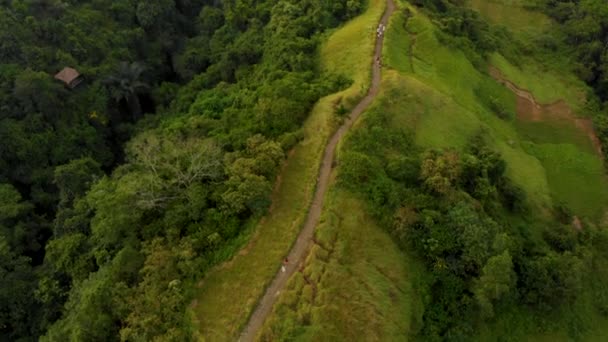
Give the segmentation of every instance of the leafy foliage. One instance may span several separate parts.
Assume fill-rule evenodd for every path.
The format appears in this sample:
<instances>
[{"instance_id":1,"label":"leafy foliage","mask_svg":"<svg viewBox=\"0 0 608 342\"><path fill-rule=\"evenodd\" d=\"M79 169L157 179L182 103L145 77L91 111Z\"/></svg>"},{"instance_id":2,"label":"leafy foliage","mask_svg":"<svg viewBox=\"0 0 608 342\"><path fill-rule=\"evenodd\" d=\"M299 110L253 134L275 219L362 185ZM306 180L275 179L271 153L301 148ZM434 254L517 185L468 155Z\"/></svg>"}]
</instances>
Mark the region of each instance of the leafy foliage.
<instances>
[{"instance_id":1,"label":"leafy foliage","mask_svg":"<svg viewBox=\"0 0 608 342\"><path fill-rule=\"evenodd\" d=\"M362 0L318 1L270 0L48 1L0 1L0 20L0 272L3 276L0 311L0 340L188 340L194 337L186 310L195 280L221 258L227 245L269 207L272 184L287 149L297 142L299 127L318 98L347 84L342 77L321 74L316 65L317 46L323 31L360 13ZM72 89L51 77L68 65L83 74L83 82Z\"/></svg>"}]
</instances>

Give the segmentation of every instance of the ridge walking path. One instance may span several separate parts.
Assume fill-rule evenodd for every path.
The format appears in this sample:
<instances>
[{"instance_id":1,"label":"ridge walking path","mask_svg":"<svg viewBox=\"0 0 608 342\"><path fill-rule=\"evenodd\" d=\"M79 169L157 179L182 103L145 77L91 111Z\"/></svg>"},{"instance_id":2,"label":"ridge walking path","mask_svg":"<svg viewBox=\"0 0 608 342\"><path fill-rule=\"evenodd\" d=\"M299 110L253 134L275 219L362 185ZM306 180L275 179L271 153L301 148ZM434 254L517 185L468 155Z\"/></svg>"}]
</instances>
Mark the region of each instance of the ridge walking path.
<instances>
[{"instance_id":1,"label":"ridge walking path","mask_svg":"<svg viewBox=\"0 0 608 342\"><path fill-rule=\"evenodd\" d=\"M312 239L322 211L323 201L328 187L337 144L358 118L365 111L375 98L379 91L381 82L381 66L379 62L382 55L384 34L380 34L376 40L372 68L372 80L371 85L366 95L356 106L345 121L330 139L325 148L319 172L317 185L313 199L306 217L305 223L296 241L287 257L289 261L285 268L285 272L279 270L255 309L241 335L239 341L246 342L253 341L265 320L270 313L279 293L285 286L289 279L300 267L312 245ZM379 23L386 26L395 8L394 0L387 0L387 7Z\"/></svg>"}]
</instances>

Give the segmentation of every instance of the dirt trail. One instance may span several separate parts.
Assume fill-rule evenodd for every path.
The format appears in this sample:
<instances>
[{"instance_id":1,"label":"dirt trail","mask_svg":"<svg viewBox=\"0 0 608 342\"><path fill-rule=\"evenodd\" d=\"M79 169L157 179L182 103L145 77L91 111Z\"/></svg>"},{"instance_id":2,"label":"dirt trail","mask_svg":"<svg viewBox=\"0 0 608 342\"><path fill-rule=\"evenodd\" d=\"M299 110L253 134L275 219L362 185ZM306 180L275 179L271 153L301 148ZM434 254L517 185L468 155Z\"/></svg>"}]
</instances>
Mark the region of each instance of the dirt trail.
<instances>
[{"instance_id":1,"label":"dirt trail","mask_svg":"<svg viewBox=\"0 0 608 342\"><path fill-rule=\"evenodd\" d=\"M550 104L539 104L534 97L533 94L526 90L520 88L505 77L499 69L491 66L488 73L496 80L511 90L517 96L517 105L516 107L518 119L524 121L540 122L544 121L559 120L569 122L582 132L589 138L598 154L603 157L601 142L596 133L591 119L577 117L569 105L563 99Z\"/></svg>"},{"instance_id":2,"label":"dirt trail","mask_svg":"<svg viewBox=\"0 0 608 342\"><path fill-rule=\"evenodd\" d=\"M381 67L375 60L381 57L382 53L384 34L376 40L372 71L372 82L367 94L356 106L344 122L329 140L325 148L319 172L316 190L303 227L297 239L288 256L289 263L286 268L286 273L279 270L255 309L241 335L239 341L253 341L265 320L270 313L273 305L277 298L279 293L285 286L288 280L296 271L300 269L313 242L314 231L321 214L324 197L328 187L336 147L339 141L358 118L367 108L378 94L381 82ZM387 8L381 19L380 23L386 25L395 8L394 0L387 0Z\"/></svg>"}]
</instances>

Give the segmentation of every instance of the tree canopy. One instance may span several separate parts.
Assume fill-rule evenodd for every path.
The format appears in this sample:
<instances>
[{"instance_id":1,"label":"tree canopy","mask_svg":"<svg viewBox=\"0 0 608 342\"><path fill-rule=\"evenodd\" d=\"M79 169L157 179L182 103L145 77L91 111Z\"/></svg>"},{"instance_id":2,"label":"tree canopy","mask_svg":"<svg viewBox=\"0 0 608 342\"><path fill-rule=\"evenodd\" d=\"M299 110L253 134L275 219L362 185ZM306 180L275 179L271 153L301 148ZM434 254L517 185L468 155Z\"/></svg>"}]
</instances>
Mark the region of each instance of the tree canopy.
<instances>
[{"instance_id":1,"label":"tree canopy","mask_svg":"<svg viewBox=\"0 0 608 342\"><path fill-rule=\"evenodd\" d=\"M0 213L0 340L186 340L194 338L186 311L194 281L229 252L225 247L268 208L275 175L303 120L317 99L349 82L336 75L322 74L316 65L317 47L323 32L358 14L364 1L229 0L95 1L0 1ZM83 81L72 89L52 77L67 66L83 76Z\"/></svg>"}]
</instances>

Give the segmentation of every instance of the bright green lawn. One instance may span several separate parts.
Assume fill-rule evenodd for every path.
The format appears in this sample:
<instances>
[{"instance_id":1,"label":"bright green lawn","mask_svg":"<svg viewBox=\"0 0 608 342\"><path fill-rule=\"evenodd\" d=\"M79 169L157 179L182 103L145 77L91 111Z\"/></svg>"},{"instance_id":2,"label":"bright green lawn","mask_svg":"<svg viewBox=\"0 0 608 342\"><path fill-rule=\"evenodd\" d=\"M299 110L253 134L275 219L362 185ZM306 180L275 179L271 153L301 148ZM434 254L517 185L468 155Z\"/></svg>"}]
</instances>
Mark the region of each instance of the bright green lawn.
<instances>
[{"instance_id":1,"label":"bright green lawn","mask_svg":"<svg viewBox=\"0 0 608 342\"><path fill-rule=\"evenodd\" d=\"M330 72L341 73L354 80L353 86L346 90L321 99L316 105L304 126L305 139L294 150L280 176L280 185L273 195L273 207L270 213L260 221L248 245L230 261L221 265L210 271L202 281L193 308L202 339L210 341L231 341L235 340L257 302L279 267L281 260L288 252L299 231L312 196L320 159L326 140L335 126L334 109L335 103L341 98L360 97L369 76L369 67L373 50L373 34L366 34L370 26L379 20L385 5L384 0L371 0L366 12L331 35L323 47L321 56L324 69ZM355 45L357 49L347 46L349 44Z\"/></svg>"},{"instance_id":2,"label":"bright green lawn","mask_svg":"<svg viewBox=\"0 0 608 342\"><path fill-rule=\"evenodd\" d=\"M561 144L565 142L569 142L580 148L581 151L592 154L596 154L596 149L592 142L586 133L578 129L571 121L559 120L534 122L524 121L517 121L516 126L522 138L522 139L541 144Z\"/></svg>"},{"instance_id":3,"label":"bright green lawn","mask_svg":"<svg viewBox=\"0 0 608 342\"><path fill-rule=\"evenodd\" d=\"M569 57L570 53L566 51L542 51L536 47L539 41L552 41L552 36L559 36L559 30L554 22L544 14L537 11L525 9L524 5L534 3L529 0L468 0L468 5L487 19L489 23L504 26L512 33L514 38L518 43L513 45L524 46L526 50L533 51L533 56L522 56L513 51L511 55L515 60L509 61L496 53L490 60L493 65L497 67L513 82L521 88L532 91L539 102L544 103L551 103L562 98L578 111L583 107L585 97L588 87L569 70L573 64Z\"/></svg>"}]
</instances>

